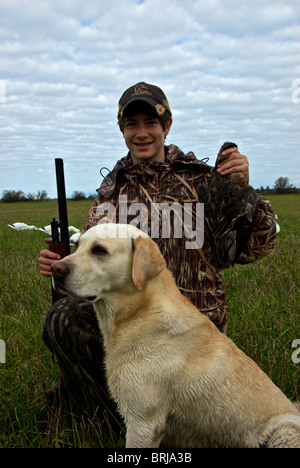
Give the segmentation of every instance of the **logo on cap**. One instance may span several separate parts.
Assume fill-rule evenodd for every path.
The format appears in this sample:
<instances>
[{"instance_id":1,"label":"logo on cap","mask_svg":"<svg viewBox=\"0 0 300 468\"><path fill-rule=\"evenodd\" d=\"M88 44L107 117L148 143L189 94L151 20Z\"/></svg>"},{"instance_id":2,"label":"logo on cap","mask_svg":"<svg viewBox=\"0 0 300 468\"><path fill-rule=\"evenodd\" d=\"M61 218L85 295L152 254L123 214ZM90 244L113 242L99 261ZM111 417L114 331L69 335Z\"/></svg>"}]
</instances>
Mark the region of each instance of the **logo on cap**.
<instances>
[{"instance_id":1,"label":"logo on cap","mask_svg":"<svg viewBox=\"0 0 300 468\"><path fill-rule=\"evenodd\" d=\"M136 86L134 92L131 96L140 95L147 95L152 96L152 94L145 85L141 84L140 84Z\"/></svg>"}]
</instances>

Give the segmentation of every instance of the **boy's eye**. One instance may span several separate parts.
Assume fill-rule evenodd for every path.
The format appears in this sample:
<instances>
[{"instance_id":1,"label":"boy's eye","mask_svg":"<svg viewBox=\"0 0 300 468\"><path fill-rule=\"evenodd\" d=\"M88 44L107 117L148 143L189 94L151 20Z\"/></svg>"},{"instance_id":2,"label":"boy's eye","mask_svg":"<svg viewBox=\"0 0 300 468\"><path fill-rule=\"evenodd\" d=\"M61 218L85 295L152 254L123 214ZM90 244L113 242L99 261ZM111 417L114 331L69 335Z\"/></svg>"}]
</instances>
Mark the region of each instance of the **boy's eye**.
<instances>
[{"instance_id":1,"label":"boy's eye","mask_svg":"<svg viewBox=\"0 0 300 468\"><path fill-rule=\"evenodd\" d=\"M137 127L138 127L139 123L133 120L129 120L124 123L124 128L129 129L133 129ZM159 121L157 120L159 119L150 119L146 121L145 121L143 125L151 127L157 125Z\"/></svg>"},{"instance_id":2,"label":"boy's eye","mask_svg":"<svg viewBox=\"0 0 300 468\"><path fill-rule=\"evenodd\" d=\"M136 126L136 123L134 122L126 122L125 125L126 128L132 128Z\"/></svg>"}]
</instances>

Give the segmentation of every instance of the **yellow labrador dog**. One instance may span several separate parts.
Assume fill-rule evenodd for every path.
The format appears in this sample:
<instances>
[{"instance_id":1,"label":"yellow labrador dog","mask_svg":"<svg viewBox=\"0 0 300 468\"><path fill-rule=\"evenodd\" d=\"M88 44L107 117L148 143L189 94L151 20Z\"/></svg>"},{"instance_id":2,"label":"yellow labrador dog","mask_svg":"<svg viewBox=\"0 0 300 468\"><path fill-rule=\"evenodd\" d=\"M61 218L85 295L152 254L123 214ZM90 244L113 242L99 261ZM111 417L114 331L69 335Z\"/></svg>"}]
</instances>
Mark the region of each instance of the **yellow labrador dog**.
<instances>
[{"instance_id":1,"label":"yellow labrador dog","mask_svg":"<svg viewBox=\"0 0 300 468\"><path fill-rule=\"evenodd\" d=\"M80 237L77 251L52 265L53 283L58 290L93 302L103 336L106 350L106 370L109 388L126 423L126 447L155 448L161 444L172 447L300 447L300 412L272 382L262 370L227 337L220 333L211 321L197 310L180 292L155 242L141 231L131 225L102 224L90 229Z\"/></svg>"}]
</instances>

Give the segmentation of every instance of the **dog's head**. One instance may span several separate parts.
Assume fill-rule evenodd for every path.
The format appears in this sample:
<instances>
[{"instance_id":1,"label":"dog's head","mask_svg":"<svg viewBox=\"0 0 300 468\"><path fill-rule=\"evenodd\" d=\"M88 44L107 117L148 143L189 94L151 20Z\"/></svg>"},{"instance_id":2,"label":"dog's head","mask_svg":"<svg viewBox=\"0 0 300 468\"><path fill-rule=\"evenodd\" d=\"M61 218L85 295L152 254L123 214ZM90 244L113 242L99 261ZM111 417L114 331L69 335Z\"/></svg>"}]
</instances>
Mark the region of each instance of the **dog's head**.
<instances>
[{"instance_id":1,"label":"dog's head","mask_svg":"<svg viewBox=\"0 0 300 468\"><path fill-rule=\"evenodd\" d=\"M76 252L52 264L52 282L55 289L66 294L87 299L94 302L106 297L111 293L128 292L134 290L142 290L146 285L148 281L159 273L165 268L166 264L155 242L145 233L133 226L120 224L100 224L90 229L79 238Z\"/></svg>"}]
</instances>

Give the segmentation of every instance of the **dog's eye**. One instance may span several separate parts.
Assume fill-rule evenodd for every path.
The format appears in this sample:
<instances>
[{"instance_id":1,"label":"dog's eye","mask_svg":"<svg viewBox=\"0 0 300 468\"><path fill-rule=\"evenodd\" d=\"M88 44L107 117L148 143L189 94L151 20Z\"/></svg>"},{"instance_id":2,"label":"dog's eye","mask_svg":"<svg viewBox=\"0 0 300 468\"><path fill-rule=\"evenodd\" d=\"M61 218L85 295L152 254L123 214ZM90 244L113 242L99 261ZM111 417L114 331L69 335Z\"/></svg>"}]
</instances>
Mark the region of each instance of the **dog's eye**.
<instances>
[{"instance_id":1,"label":"dog's eye","mask_svg":"<svg viewBox=\"0 0 300 468\"><path fill-rule=\"evenodd\" d=\"M108 253L106 249L104 247L100 246L94 246L91 251L93 255L101 256L106 254Z\"/></svg>"}]
</instances>

